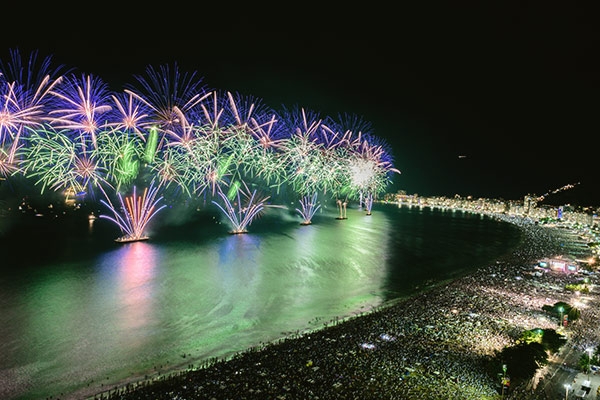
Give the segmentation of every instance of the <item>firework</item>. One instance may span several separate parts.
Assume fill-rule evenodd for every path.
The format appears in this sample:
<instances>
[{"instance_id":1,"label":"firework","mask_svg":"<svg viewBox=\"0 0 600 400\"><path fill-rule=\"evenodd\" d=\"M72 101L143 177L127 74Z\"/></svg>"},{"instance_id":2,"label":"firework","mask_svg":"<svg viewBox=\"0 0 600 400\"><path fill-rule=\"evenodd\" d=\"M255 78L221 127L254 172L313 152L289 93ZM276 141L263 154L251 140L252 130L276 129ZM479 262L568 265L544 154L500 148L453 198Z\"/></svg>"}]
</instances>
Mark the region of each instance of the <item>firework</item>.
<instances>
[{"instance_id":1,"label":"firework","mask_svg":"<svg viewBox=\"0 0 600 400\"><path fill-rule=\"evenodd\" d=\"M106 182L106 168L102 166L97 152L92 148L89 137L83 137L78 140L74 140L69 131L55 129L49 126L33 131L28 138L28 146L23 147L21 151L24 166L23 173L26 177L36 179L36 185L42 185L41 192L48 188L55 191L61 189L73 189L76 193L93 192L94 186L102 182Z\"/></svg>"},{"instance_id":2,"label":"firework","mask_svg":"<svg viewBox=\"0 0 600 400\"><path fill-rule=\"evenodd\" d=\"M284 112L280 117L282 123L290 133L289 137L285 142L283 148L289 176L288 179L296 191L303 194L308 194L317 191L322 183L319 178L323 172L321 168L324 164L323 156L324 152L323 145L317 141L315 133L319 128L321 124L318 114L299 109L288 110L284 108Z\"/></svg>"},{"instance_id":3,"label":"firework","mask_svg":"<svg viewBox=\"0 0 600 400\"><path fill-rule=\"evenodd\" d=\"M108 128L105 123L112 108L111 104L112 98L107 84L98 77L90 75L78 77L74 75L65 77L63 84L50 92L55 98L54 108L49 114L53 117L50 121L51 125L58 129L62 129L74 136L81 137L83 142L89 137L93 148L97 148L97 133Z\"/></svg>"},{"instance_id":4,"label":"firework","mask_svg":"<svg viewBox=\"0 0 600 400\"><path fill-rule=\"evenodd\" d=\"M330 117L325 120L324 124L331 133L325 136L324 136L322 140L327 141L332 141L328 137L335 138L338 146L344 146L348 148L354 148L360 145L362 138L366 135L372 134L372 125L370 122L366 121L360 116L353 114L346 114L339 114L335 119Z\"/></svg>"},{"instance_id":5,"label":"firework","mask_svg":"<svg viewBox=\"0 0 600 400\"><path fill-rule=\"evenodd\" d=\"M250 192L245 182L242 187L238 187L235 194L230 192L236 201L232 201L229 196L225 195L220 187L218 189L218 194L224 204L223 206L214 200L213 202L224 214L230 223L232 229L230 233L235 234L248 233L247 227L258 217L265 207L265 203L270 196L258 198L256 190Z\"/></svg>"},{"instance_id":6,"label":"firework","mask_svg":"<svg viewBox=\"0 0 600 400\"><path fill-rule=\"evenodd\" d=\"M233 156L228 147L223 144L223 136L219 130L206 127L187 125L185 129L185 139L175 135L170 136L170 140L164 148L161 157L156 159L151 167L160 177L164 181L175 182L186 194L199 196L210 187L212 195L216 195L216 190L219 185L227 186L237 164L233 162Z\"/></svg>"},{"instance_id":7,"label":"firework","mask_svg":"<svg viewBox=\"0 0 600 400\"><path fill-rule=\"evenodd\" d=\"M19 167L15 160L15 155L16 149L11 146L0 146L0 180L4 180L8 177L14 174L19 172Z\"/></svg>"},{"instance_id":8,"label":"firework","mask_svg":"<svg viewBox=\"0 0 600 400\"><path fill-rule=\"evenodd\" d=\"M360 198L360 204L363 205L363 196L375 196L379 193L383 192L390 182L394 173L400 173L392 164L391 157L385 148L385 143L379 144L366 134L360 143L354 142L354 146L344 148L344 156L338 158L342 165L339 176L341 185L340 193L352 198Z\"/></svg>"},{"instance_id":9,"label":"firework","mask_svg":"<svg viewBox=\"0 0 600 400\"><path fill-rule=\"evenodd\" d=\"M143 161L150 164L154 161L157 153L158 147L158 140L159 136L157 126L152 126L149 130L148 137L146 141L146 145L144 150Z\"/></svg>"},{"instance_id":10,"label":"firework","mask_svg":"<svg viewBox=\"0 0 600 400\"><path fill-rule=\"evenodd\" d=\"M113 106L109 117L111 122L110 125L113 130L121 132L133 133L145 142L149 139L145 135L151 133L154 125L149 116L151 111L149 107L137 97L130 93L119 93L111 95Z\"/></svg>"},{"instance_id":11,"label":"firework","mask_svg":"<svg viewBox=\"0 0 600 400\"><path fill-rule=\"evenodd\" d=\"M215 123L217 110L220 123L219 127L227 137L224 138L224 144L241 170L238 179L246 179L250 177L261 180L268 186L278 187L286 181L285 170L285 155L282 150L287 133L277 123L275 112L264 105L261 100L251 96L244 96L227 92L221 102L213 101L211 116L208 115L208 109L204 107L207 124ZM217 104L221 104L221 108L217 108ZM214 93L215 101L218 95Z\"/></svg>"},{"instance_id":12,"label":"firework","mask_svg":"<svg viewBox=\"0 0 600 400\"><path fill-rule=\"evenodd\" d=\"M0 143L4 144L9 143L17 143L24 127L32 127L42 125L42 107L39 105L28 106L24 104L23 93L20 88L16 83L0 82L0 88L1 92L0 103L1 107L0 114Z\"/></svg>"},{"instance_id":13,"label":"firework","mask_svg":"<svg viewBox=\"0 0 600 400\"><path fill-rule=\"evenodd\" d=\"M97 139L98 148L94 153L100 160L106 172L105 180L111 181L116 190L119 190L125 185L131 184L138 176L140 168L140 162L144 153L143 141L136 134L113 130L99 132Z\"/></svg>"},{"instance_id":14,"label":"firework","mask_svg":"<svg viewBox=\"0 0 600 400\"><path fill-rule=\"evenodd\" d=\"M34 128L42 125L46 117L49 91L61 82L61 72L66 71L63 65L53 69L51 57L40 59L36 51L31 53L26 61L18 50L10 50L10 62L0 62L0 177L5 178L19 172L18 150L24 145L24 136L29 131L25 128Z\"/></svg>"},{"instance_id":15,"label":"firework","mask_svg":"<svg viewBox=\"0 0 600 400\"><path fill-rule=\"evenodd\" d=\"M373 199L374 201L373 194L369 192L366 195L364 198L364 202L367 215L371 215L372 213Z\"/></svg>"},{"instance_id":16,"label":"firework","mask_svg":"<svg viewBox=\"0 0 600 400\"><path fill-rule=\"evenodd\" d=\"M320 204L317 204L317 194L316 192L311 196L305 196L300 200L301 208L296 208L296 211L301 215L302 219L301 225L309 225L312 223L312 219L315 214L321 206Z\"/></svg>"},{"instance_id":17,"label":"firework","mask_svg":"<svg viewBox=\"0 0 600 400\"><path fill-rule=\"evenodd\" d=\"M183 196L210 198L231 223L233 233L245 233L251 222L261 214L271 196L289 193L300 198L298 211L304 224L309 224L319 207L317 194L337 199L340 219L346 219L347 201L357 198L370 215L373 200L391 181L393 175L400 172L393 167L391 154L386 144L372 133L370 124L355 115L338 115L336 119L299 107L274 111L254 97L208 89L196 73L182 73L176 66L147 67L145 76L136 76L138 86L128 86L123 93L113 93L99 77L51 74L45 62L39 77L16 67L0 75L0 178L20 173L40 186L42 191L63 189L80 194L101 191L107 199L111 189L119 196L121 207L116 211L109 202L126 240L144 237L139 226L155 206L156 189L149 187L139 199L135 193L135 182L156 180L162 191L169 187ZM271 194L261 197L248 189L249 184ZM122 200L119 191L134 187L134 194Z\"/></svg>"},{"instance_id":18,"label":"firework","mask_svg":"<svg viewBox=\"0 0 600 400\"><path fill-rule=\"evenodd\" d=\"M348 201L347 199L342 200L337 198L336 203L339 211L339 215L336 219L340 220L344 220L347 219L347 212L346 214Z\"/></svg>"},{"instance_id":19,"label":"firework","mask_svg":"<svg viewBox=\"0 0 600 400\"><path fill-rule=\"evenodd\" d=\"M151 110L150 119L160 131L173 128L181 124L180 117L189 113L211 93L203 82L203 78L196 72L182 72L176 63L171 66L167 64L158 67L148 66L144 75L135 75L136 85L127 84L125 92L133 96L142 102Z\"/></svg>"},{"instance_id":20,"label":"firework","mask_svg":"<svg viewBox=\"0 0 600 400\"><path fill-rule=\"evenodd\" d=\"M155 187L152 182L149 188L145 188L141 196L137 196L136 189L134 185L132 195L125 197L125 201L120 193L117 194L119 199L119 208L114 207L109 197L100 185L100 187L105 196L106 200L99 200L113 212L113 216L100 214L100 218L108 219L116 224L124 235L114 240L118 242L128 242L146 240L149 238L146 234L146 230L151 219L161 210L167 206L162 204L159 208L158 204L164 197L156 198L159 187Z\"/></svg>"}]
</instances>

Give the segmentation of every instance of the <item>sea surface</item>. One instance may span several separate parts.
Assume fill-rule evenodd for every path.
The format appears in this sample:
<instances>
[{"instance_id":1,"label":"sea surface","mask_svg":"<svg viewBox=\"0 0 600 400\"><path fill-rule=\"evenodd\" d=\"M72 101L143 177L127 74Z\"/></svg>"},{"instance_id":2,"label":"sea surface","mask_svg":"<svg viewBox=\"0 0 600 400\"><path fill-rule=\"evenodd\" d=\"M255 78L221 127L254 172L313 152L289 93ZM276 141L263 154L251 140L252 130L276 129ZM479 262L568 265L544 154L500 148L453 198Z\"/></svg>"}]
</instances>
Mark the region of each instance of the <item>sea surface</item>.
<instances>
[{"instance_id":1,"label":"sea surface","mask_svg":"<svg viewBox=\"0 0 600 400\"><path fill-rule=\"evenodd\" d=\"M253 221L247 234L233 235L221 215L202 212L175 219L173 210L166 209L150 223L150 240L125 244L113 242L120 234L117 226L107 219L88 220L87 215L0 216L0 399L77 399L114 388L117 384L189 367L213 357L222 358L280 338L318 328L344 318L351 317L417 293L434 284L461 276L489 264L518 245L521 236L517 226L482 215L459 211L375 203L371 216L358 207L348 207L347 219L339 219L335 204L320 209L310 225L302 225L294 210L267 209L261 217Z\"/></svg>"}]
</instances>

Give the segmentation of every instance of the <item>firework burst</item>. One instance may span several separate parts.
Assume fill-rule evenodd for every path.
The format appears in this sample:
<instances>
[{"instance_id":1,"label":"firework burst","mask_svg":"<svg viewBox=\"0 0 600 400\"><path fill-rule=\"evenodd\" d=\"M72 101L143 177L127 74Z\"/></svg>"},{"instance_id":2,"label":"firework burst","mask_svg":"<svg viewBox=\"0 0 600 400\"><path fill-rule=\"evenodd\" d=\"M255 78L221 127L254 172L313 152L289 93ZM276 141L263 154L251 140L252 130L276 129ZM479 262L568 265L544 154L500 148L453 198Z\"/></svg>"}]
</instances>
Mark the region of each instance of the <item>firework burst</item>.
<instances>
[{"instance_id":1,"label":"firework burst","mask_svg":"<svg viewBox=\"0 0 600 400\"><path fill-rule=\"evenodd\" d=\"M63 65L53 69L52 57L39 58L37 51L31 52L27 60L17 49L10 51L10 62L0 62L0 146L1 150L0 161L0 177L7 177L19 171L18 150L25 144L23 136L29 132L28 128L40 127L47 117L49 97L49 92L62 81L61 73L68 71Z\"/></svg>"},{"instance_id":2,"label":"firework burst","mask_svg":"<svg viewBox=\"0 0 600 400\"><path fill-rule=\"evenodd\" d=\"M257 189L251 192L244 182L243 187L238 182L231 192L229 196L225 194L219 186L218 190L218 194L224 204L222 205L215 201L212 202L225 214L232 228L230 233L235 234L247 233L249 225L258 217L265 207L265 203L271 196L261 197L257 197ZM230 199L232 196L235 200ZM233 190L236 193L231 193Z\"/></svg>"},{"instance_id":3,"label":"firework burst","mask_svg":"<svg viewBox=\"0 0 600 400\"><path fill-rule=\"evenodd\" d=\"M149 187L145 188L142 195L138 196L134 185L132 195L123 198L121 194L117 193L119 200L119 206L118 208L113 205L109 197L100 186L106 200L99 200L112 211L113 216L100 214L100 218L108 219L116 224L124 235L114 240L121 243L145 240L150 238L145 234L149 223L160 210L164 209L166 205L157 206L164 197L155 198L160 187L155 187L152 182Z\"/></svg>"},{"instance_id":4,"label":"firework burst","mask_svg":"<svg viewBox=\"0 0 600 400\"><path fill-rule=\"evenodd\" d=\"M321 205L317 203L317 198L318 196L316 192L309 196L305 196L300 200L301 208L296 208L296 210L300 215L302 219L301 225L310 225L315 214L321 206Z\"/></svg>"},{"instance_id":5,"label":"firework burst","mask_svg":"<svg viewBox=\"0 0 600 400\"><path fill-rule=\"evenodd\" d=\"M56 128L65 130L74 136L78 136L86 141L88 136L93 147L97 149L97 135L99 131L107 129L106 122L109 117L109 112L112 110L110 92L107 84L98 77L87 75L77 76L71 75L66 77L64 83L50 92L56 99L56 105L54 110L49 112L52 117L50 124Z\"/></svg>"},{"instance_id":6,"label":"firework burst","mask_svg":"<svg viewBox=\"0 0 600 400\"><path fill-rule=\"evenodd\" d=\"M95 186L101 183L106 183L106 177L107 169L101 165L99 156L89 140L74 140L68 131L55 129L46 125L44 128L33 131L28 138L29 145L21 149L24 167L22 172L26 177L36 179L36 185L42 185L41 193L47 188L55 191L61 189L72 189L77 193L93 192Z\"/></svg>"},{"instance_id":7,"label":"firework burst","mask_svg":"<svg viewBox=\"0 0 600 400\"><path fill-rule=\"evenodd\" d=\"M322 116L317 112L298 107L273 111L258 98L225 91L209 90L197 73L181 73L177 66L147 67L145 76L136 76L137 86L127 86L123 93L113 93L102 80L91 75L59 75L49 69L49 62L43 62L38 75L22 68L23 62L15 61L6 74L0 71L0 178L20 174L41 186L41 191L64 189L79 194L101 191L106 197L135 186L136 182L156 181L163 192L168 187L187 198L211 198L228 219L234 233L246 232L249 225L265 209L267 199L288 193L300 198L298 211L304 224L309 224L320 206L317 193L337 200L341 219L345 219L347 202L355 198L371 212L373 199L384 190L396 172L387 144L373 135L370 124L354 115ZM140 239L139 225L155 206L156 189L150 186L139 199L135 193L121 202L121 218L112 218L123 226L124 237ZM271 194L261 197L248 189L249 184Z\"/></svg>"}]
</instances>

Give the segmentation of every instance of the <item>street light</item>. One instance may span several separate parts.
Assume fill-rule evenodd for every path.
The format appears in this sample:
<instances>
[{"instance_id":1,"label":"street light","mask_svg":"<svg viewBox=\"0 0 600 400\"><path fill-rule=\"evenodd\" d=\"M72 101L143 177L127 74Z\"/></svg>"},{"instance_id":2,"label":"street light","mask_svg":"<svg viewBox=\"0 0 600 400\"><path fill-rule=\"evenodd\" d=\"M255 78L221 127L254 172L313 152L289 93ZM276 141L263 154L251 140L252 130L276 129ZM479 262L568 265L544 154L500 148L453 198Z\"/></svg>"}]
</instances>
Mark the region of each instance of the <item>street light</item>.
<instances>
[{"instance_id":1,"label":"street light","mask_svg":"<svg viewBox=\"0 0 600 400\"><path fill-rule=\"evenodd\" d=\"M564 384L565 390L566 388L565 400L569 399L568 398L569 388L570 390L571 386L570 384Z\"/></svg>"}]
</instances>

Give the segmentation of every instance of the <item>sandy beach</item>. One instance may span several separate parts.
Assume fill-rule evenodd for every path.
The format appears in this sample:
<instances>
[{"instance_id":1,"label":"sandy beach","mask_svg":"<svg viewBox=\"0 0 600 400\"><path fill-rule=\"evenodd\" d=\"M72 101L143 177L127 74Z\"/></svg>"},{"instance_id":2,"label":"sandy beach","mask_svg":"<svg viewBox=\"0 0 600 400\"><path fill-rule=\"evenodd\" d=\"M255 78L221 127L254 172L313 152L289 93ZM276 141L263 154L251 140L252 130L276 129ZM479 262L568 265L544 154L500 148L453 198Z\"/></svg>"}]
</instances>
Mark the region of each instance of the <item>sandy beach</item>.
<instances>
[{"instance_id":1,"label":"sandy beach","mask_svg":"<svg viewBox=\"0 0 600 400\"><path fill-rule=\"evenodd\" d=\"M323 321L319 328L251 349L225 360L209 360L201 365L191 365L184 371L158 371L154 376L97 394L89 399L414 399L500 399L499 380L494 377L495 367L500 373L501 367L492 364L494 352L513 344L523 331L535 328L558 329L558 320L542 310L542 306L562 301L571 304L576 302L581 310L581 318L565 330L569 347L582 354L587 347L600 343L600 329L596 323L600 308L595 275L570 274L555 272L534 275L536 262L541 258L569 254L577 235L567 229L539 225L530 220L498 216L521 227L522 243L515 251L465 277L430 288L414 298L397 302L342 321ZM536 379L504 393L504 399L546 399L553 390L547 383L539 385ZM591 279L593 289L586 295L565 290L565 284L578 281L585 276ZM548 375L549 371L541 370L539 376Z\"/></svg>"}]
</instances>

